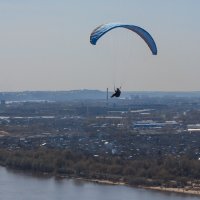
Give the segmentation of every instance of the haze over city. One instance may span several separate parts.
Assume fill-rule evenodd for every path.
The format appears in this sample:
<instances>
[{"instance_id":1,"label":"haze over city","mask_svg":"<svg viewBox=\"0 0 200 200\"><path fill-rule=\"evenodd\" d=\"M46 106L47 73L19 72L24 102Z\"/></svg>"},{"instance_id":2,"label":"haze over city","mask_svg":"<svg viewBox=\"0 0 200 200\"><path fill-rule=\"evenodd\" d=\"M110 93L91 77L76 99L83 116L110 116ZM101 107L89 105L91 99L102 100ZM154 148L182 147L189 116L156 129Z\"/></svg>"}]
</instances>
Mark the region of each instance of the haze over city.
<instances>
[{"instance_id":1,"label":"haze over city","mask_svg":"<svg viewBox=\"0 0 200 200\"><path fill-rule=\"evenodd\" d=\"M144 0L140 0L96 1L88 0L84 1L76 0L63 1L43 0L45 1L34 0L26 1L22 0L14 1L8 1L2 0L0 4L1 29L0 34L0 91L48 90L98 89L104 91L107 87L112 90L115 83L118 86L122 86L123 90L130 91L198 91L200 83L199 75L200 71L199 65L200 63L198 50L200 43L199 35L200 31L199 19L200 15L199 11L200 3L198 0L186 0L164 1L154 0L150 1ZM98 25L109 22L120 22L133 24L144 28L151 33L156 42L158 49L158 56L153 56L142 39L136 35L124 30L115 30L105 36L96 46L92 46L89 41L90 34Z\"/></svg>"}]
</instances>

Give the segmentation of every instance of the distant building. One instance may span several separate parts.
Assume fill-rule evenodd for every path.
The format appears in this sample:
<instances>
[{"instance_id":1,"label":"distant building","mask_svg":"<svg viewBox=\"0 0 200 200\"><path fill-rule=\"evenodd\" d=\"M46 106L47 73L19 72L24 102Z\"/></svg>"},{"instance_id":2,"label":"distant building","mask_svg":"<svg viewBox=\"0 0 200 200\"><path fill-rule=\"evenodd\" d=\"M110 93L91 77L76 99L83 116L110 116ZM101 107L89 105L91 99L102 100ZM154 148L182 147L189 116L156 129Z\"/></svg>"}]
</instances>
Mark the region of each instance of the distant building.
<instances>
[{"instance_id":1,"label":"distant building","mask_svg":"<svg viewBox=\"0 0 200 200\"><path fill-rule=\"evenodd\" d=\"M146 120L148 121L139 121L133 124L133 127L136 128L161 128L165 125L162 123L154 122L150 120Z\"/></svg>"},{"instance_id":2,"label":"distant building","mask_svg":"<svg viewBox=\"0 0 200 200\"><path fill-rule=\"evenodd\" d=\"M170 127L175 127L179 124L175 121L171 121L159 122L155 122L151 120L142 120L144 121L139 121L133 124L133 127L136 128L144 128L142 129L149 128L158 128L167 127L165 126Z\"/></svg>"},{"instance_id":3,"label":"distant building","mask_svg":"<svg viewBox=\"0 0 200 200\"><path fill-rule=\"evenodd\" d=\"M190 124L186 126L188 127L187 128L188 132L191 132L189 133L194 132L200 132L200 124Z\"/></svg>"}]
</instances>

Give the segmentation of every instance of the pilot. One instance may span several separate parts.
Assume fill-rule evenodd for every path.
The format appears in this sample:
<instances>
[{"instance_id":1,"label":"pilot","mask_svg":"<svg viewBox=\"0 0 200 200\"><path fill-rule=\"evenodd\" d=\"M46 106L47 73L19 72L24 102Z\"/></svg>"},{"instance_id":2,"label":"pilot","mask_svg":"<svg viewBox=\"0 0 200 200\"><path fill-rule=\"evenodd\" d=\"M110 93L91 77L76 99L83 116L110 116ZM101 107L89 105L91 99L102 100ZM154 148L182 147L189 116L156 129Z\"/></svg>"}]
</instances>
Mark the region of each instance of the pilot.
<instances>
[{"instance_id":1,"label":"pilot","mask_svg":"<svg viewBox=\"0 0 200 200\"><path fill-rule=\"evenodd\" d=\"M118 87L112 95L111 98L116 97L120 97L121 93L120 89L122 88L119 89Z\"/></svg>"}]
</instances>

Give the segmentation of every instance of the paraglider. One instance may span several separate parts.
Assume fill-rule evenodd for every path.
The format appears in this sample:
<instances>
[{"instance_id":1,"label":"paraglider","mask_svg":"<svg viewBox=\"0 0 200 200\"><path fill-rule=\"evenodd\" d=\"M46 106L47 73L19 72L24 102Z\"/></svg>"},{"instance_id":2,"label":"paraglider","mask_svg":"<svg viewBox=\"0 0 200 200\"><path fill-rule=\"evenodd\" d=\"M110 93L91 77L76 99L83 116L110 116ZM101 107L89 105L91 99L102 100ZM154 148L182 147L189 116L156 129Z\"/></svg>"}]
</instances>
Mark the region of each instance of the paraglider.
<instances>
[{"instance_id":1,"label":"paraglider","mask_svg":"<svg viewBox=\"0 0 200 200\"><path fill-rule=\"evenodd\" d=\"M109 24L105 24L101 25L94 29L90 36L90 42L92 45L96 45L97 41L105 34L113 29L118 28L124 28L136 33L137 34L143 39L148 46L151 51L153 55L157 55L157 47L155 42L151 35L145 30L142 28L131 24L115 23L107 23ZM122 88L117 88L112 95L111 98L114 97L120 97L121 93L120 89Z\"/></svg>"}]
</instances>

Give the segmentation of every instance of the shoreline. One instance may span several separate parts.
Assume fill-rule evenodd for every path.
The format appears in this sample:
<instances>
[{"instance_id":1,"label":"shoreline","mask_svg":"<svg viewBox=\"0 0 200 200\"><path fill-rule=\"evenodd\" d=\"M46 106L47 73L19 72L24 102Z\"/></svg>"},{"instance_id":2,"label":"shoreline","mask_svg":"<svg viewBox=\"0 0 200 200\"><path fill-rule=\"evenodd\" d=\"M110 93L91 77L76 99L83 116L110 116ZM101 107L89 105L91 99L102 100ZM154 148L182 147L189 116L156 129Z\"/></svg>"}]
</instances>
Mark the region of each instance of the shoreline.
<instances>
[{"instance_id":1,"label":"shoreline","mask_svg":"<svg viewBox=\"0 0 200 200\"><path fill-rule=\"evenodd\" d=\"M184 188L170 188L158 186L132 186L124 182L115 182L108 180L89 179L79 178L73 178L73 179L85 181L100 184L113 185L117 185L133 187L138 188L144 189L157 191L164 192L171 192L176 193L189 195L193 195L200 196L200 189L198 190L193 190L186 187Z\"/></svg>"},{"instance_id":2,"label":"shoreline","mask_svg":"<svg viewBox=\"0 0 200 200\"><path fill-rule=\"evenodd\" d=\"M186 188L170 188L158 186L152 186L146 187L147 186L141 188L148 189L157 191L166 192L170 192L182 194L193 195L200 196L200 188L199 190L195 190L191 189L184 187Z\"/></svg>"},{"instance_id":3,"label":"shoreline","mask_svg":"<svg viewBox=\"0 0 200 200\"><path fill-rule=\"evenodd\" d=\"M124 182L107 180L95 179L91 179L79 177L63 175L55 175L47 173L34 173L30 171L28 172L21 170L9 168L5 166L0 166L3 167L4 167L9 170L19 171L23 173L29 173L33 175L33 176L37 175L45 177L51 177L65 179L71 179L83 181L99 184L112 185L127 186L135 188L139 188L144 189L170 193L170 192L189 195L193 195L200 196L200 187L196 188L197 189L192 189L188 187L180 188L174 188L158 186L144 186L140 185L136 186L133 186Z\"/></svg>"},{"instance_id":4,"label":"shoreline","mask_svg":"<svg viewBox=\"0 0 200 200\"><path fill-rule=\"evenodd\" d=\"M194 190L184 187L186 188L170 188L158 186L132 186L124 182L115 182L108 180L89 179L79 178L75 178L73 179L80 180L90 182L96 183L99 184L116 185L127 186L138 188L140 188L144 189L157 191L164 192L171 192L176 193L189 195L193 195L200 196L200 189L198 190Z\"/></svg>"},{"instance_id":5,"label":"shoreline","mask_svg":"<svg viewBox=\"0 0 200 200\"><path fill-rule=\"evenodd\" d=\"M129 186L129 185L123 182L115 182L108 180L103 180L93 179L79 178L71 178L73 179L85 181L93 183L101 184L110 185L120 185Z\"/></svg>"}]
</instances>

